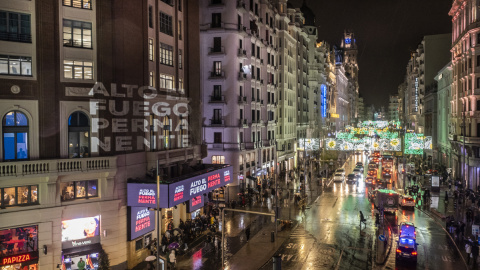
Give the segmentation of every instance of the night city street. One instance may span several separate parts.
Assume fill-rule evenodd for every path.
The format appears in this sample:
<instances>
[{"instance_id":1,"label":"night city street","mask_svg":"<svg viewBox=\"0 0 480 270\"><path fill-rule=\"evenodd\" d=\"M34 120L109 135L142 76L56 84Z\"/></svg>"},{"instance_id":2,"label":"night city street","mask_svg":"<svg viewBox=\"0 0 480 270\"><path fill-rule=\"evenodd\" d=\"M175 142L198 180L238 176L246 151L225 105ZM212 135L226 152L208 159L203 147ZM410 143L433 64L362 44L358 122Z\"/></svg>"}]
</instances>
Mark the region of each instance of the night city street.
<instances>
[{"instance_id":1,"label":"night city street","mask_svg":"<svg viewBox=\"0 0 480 270\"><path fill-rule=\"evenodd\" d=\"M0 270L290 270L479 269L480 235L480 0L334 0L0 0Z\"/></svg>"}]
</instances>

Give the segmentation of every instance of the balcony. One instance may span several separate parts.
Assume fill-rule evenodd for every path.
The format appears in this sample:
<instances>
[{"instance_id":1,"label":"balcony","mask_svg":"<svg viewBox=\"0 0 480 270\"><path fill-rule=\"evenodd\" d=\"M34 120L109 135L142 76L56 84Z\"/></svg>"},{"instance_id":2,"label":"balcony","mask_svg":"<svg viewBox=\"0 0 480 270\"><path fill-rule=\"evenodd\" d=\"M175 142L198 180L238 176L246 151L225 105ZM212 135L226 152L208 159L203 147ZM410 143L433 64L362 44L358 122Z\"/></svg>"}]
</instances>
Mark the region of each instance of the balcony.
<instances>
[{"instance_id":1,"label":"balcony","mask_svg":"<svg viewBox=\"0 0 480 270\"><path fill-rule=\"evenodd\" d=\"M209 6L224 6L225 4L223 0L210 0L209 2Z\"/></svg>"},{"instance_id":2,"label":"balcony","mask_svg":"<svg viewBox=\"0 0 480 270\"><path fill-rule=\"evenodd\" d=\"M247 97L245 96L239 96L238 98L238 102L239 104L243 104L247 103Z\"/></svg>"},{"instance_id":3,"label":"balcony","mask_svg":"<svg viewBox=\"0 0 480 270\"><path fill-rule=\"evenodd\" d=\"M221 80L225 79L225 75L224 71L216 71L214 72L210 72L210 74L209 79L214 80Z\"/></svg>"},{"instance_id":4,"label":"balcony","mask_svg":"<svg viewBox=\"0 0 480 270\"><path fill-rule=\"evenodd\" d=\"M225 98L225 96L223 95L212 95L214 96L210 96L209 103L226 103Z\"/></svg>"},{"instance_id":5,"label":"balcony","mask_svg":"<svg viewBox=\"0 0 480 270\"><path fill-rule=\"evenodd\" d=\"M15 177L22 176L60 173L77 172L86 172L112 169L116 169L116 157L94 157L90 158L67 159L49 160L22 161L10 162L0 162L0 177L15 176Z\"/></svg>"},{"instance_id":6,"label":"balcony","mask_svg":"<svg viewBox=\"0 0 480 270\"><path fill-rule=\"evenodd\" d=\"M210 126L215 127L215 126L219 127L223 127L225 125L224 123L224 119L213 118L215 119L210 119Z\"/></svg>"},{"instance_id":7,"label":"balcony","mask_svg":"<svg viewBox=\"0 0 480 270\"><path fill-rule=\"evenodd\" d=\"M248 123L247 119L239 119L239 127L248 127Z\"/></svg>"},{"instance_id":8,"label":"balcony","mask_svg":"<svg viewBox=\"0 0 480 270\"><path fill-rule=\"evenodd\" d=\"M245 50L241 48L239 48L237 54L238 57L241 58L247 58L247 54L246 50Z\"/></svg>"},{"instance_id":9,"label":"balcony","mask_svg":"<svg viewBox=\"0 0 480 270\"><path fill-rule=\"evenodd\" d=\"M222 47L209 47L208 50L209 48L209 53L207 54L212 55L223 55L225 54L225 50L224 46L220 46Z\"/></svg>"},{"instance_id":10,"label":"balcony","mask_svg":"<svg viewBox=\"0 0 480 270\"><path fill-rule=\"evenodd\" d=\"M245 150L245 143L240 143L239 146L239 150Z\"/></svg>"},{"instance_id":11,"label":"balcony","mask_svg":"<svg viewBox=\"0 0 480 270\"><path fill-rule=\"evenodd\" d=\"M257 143L255 142L247 142L246 144L245 142L246 149L256 149L257 147ZM251 165L254 166L254 163ZM248 162L247 165L248 167Z\"/></svg>"},{"instance_id":12,"label":"balcony","mask_svg":"<svg viewBox=\"0 0 480 270\"><path fill-rule=\"evenodd\" d=\"M242 72L239 72L238 75L238 81L243 81L247 79L247 77L246 73Z\"/></svg>"}]
</instances>

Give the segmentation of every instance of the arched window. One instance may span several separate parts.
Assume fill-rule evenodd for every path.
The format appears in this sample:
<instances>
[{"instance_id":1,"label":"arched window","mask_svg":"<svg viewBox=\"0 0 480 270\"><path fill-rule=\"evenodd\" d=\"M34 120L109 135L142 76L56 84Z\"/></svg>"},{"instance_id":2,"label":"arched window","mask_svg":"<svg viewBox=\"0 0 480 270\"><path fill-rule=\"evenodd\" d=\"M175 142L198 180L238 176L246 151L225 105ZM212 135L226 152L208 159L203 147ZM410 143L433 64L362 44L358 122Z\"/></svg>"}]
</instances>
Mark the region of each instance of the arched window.
<instances>
[{"instance_id":1,"label":"arched window","mask_svg":"<svg viewBox=\"0 0 480 270\"><path fill-rule=\"evenodd\" d=\"M69 158L75 158L90 157L90 127L89 118L82 112L77 111L73 113L69 116L68 123L68 140Z\"/></svg>"},{"instance_id":2,"label":"arched window","mask_svg":"<svg viewBox=\"0 0 480 270\"><path fill-rule=\"evenodd\" d=\"M3 128L3 158L5 161L12 160L25 160L29 158L28 143L28 133L29 129L27 117L22 113L18 111L10 111L4 116L2 124Z\"/></svg>"}]
</instances>

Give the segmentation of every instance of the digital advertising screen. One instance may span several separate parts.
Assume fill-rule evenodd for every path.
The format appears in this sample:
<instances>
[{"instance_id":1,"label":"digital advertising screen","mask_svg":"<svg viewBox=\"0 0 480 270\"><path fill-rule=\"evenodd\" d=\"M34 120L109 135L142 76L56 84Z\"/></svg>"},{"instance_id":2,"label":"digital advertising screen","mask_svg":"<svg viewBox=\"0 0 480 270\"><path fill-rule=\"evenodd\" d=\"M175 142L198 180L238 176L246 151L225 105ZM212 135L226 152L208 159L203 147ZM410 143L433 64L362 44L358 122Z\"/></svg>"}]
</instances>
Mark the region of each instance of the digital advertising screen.
<instances>
[{"instance_id":1,"label":"digital advertising screen","mask_svg":"<svg viewBox=\"0 0 480 270\"><path fill-rule=\"evenodd\" d=\"M61 231L62 239L62 247L63 249L83 246L98 243L100 242L100 217L98 214L97 216L74 219L70 220L66 220L62 221Z\"/></svg>"},{"instance_id":2,"label":"digital advertising screen","mask_svg":"<svg viewBox=\"0 0 480 270\"><path fill-rule=\"evenodd\" d=\"M130 218L129 227L130 225L129 232L129 240L132 240L154 230L155 228L155 211L152 211L145 207L129 207L129 220Z\"/></svg>"},{"instance_id":3,"label":"digital advertising screen","mask_svg":"<svg viewBox=\"0 0 480 270\"><path fill-rule=\"evenodd\" d=\"M205 200L203 195L199 195L199 196L192 198L187 205L187 212L190 213L195 211L203 207L205 203Z\"/></svg>"}]
</instances>

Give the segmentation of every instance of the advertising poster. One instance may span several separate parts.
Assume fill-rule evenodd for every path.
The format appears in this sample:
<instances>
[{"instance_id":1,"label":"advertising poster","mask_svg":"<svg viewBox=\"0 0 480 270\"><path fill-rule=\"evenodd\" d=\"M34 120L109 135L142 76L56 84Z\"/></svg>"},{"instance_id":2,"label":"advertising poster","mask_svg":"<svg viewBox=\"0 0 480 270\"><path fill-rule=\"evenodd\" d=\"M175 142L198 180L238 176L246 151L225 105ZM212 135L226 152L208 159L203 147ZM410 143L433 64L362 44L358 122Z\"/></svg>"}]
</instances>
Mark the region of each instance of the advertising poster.
<instances>
[{"instance_id":1,"label":"advertising poster","mask_svg":"<svg viewBox=\"0 0 480 270\"><path fill-rule=\"evenodd\" d=\"M129 240L132 240L154 230L155 228L155 211L150 211L149 208L143 207L129 207L129 220L130 218L129 227Z\"/></svg>"},{"instance_id":2,"label":"advertising poster","mask_svg":"<svg viewBox=\"0 0 480 270\"><path fill-rule=\"evenodd\" d=\"M100 216L95 216L93 217L88 217L62 221L62 247L63 249L83 246L98 243L100 242Z\"/></svg>"},{"instance_id":3,"label":"advertising poster","mask_svg":"<svg viewBox=\"0 0 480 270\"><path fill-rule=\"evenodd\" d=\"M190 213L195 211L199 209L204 206L205 200L204 202L204 197L203 195L199 195L199 196L192 198L189 202L187 206L187 212Z\"/></svg>"}]
</instances>

